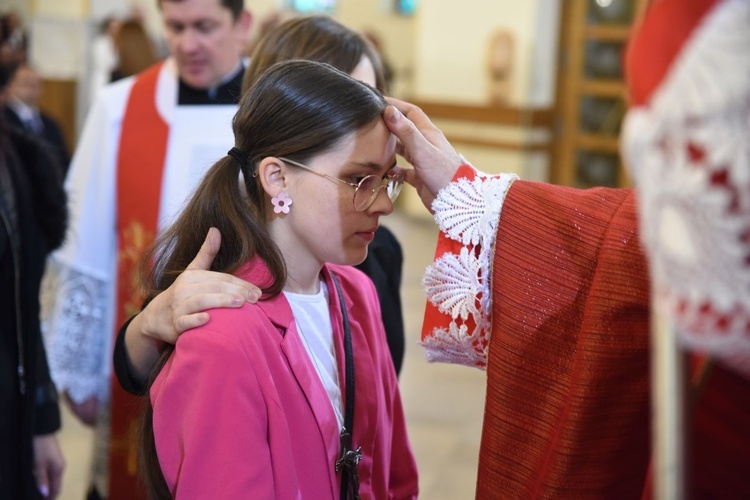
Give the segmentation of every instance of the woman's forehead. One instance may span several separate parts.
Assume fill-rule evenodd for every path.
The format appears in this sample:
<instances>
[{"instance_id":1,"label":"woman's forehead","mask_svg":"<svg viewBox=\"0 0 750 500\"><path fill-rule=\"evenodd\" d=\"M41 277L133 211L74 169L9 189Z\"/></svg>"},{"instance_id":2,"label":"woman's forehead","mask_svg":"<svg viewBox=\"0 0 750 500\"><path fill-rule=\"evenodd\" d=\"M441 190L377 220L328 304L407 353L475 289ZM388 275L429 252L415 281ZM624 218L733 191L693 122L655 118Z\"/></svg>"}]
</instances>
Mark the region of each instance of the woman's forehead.
<instances>
[{"instance_id":1,"label":"woman's forehead","mask_svg":"<svg viewBox=\"0 0 750 500\"><path fill-rule=\"evenodd\" d=\"M389 131L381 119L377 119L372 124L350 133L337 142L334 147L319 156L320 160L315 162L321 163L325 160L335 164L336 168L342 168L346 166L352 166L371 167L375 169L392 166L395 157L396 139Z\"/></svg>"}]
</instances>

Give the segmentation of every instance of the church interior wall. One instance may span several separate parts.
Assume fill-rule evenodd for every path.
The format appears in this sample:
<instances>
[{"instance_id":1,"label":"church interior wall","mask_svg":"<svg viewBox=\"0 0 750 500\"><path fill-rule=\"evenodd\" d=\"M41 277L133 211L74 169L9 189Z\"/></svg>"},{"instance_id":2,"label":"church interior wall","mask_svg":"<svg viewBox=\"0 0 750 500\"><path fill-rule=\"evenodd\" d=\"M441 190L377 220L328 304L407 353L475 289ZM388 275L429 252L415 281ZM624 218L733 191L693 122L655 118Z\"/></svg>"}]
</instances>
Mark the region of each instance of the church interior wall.
<instances>
[{"instance_id":1,"label":"church interior wall","mask_svg":"<svg viewBox=\"0 0 750 500\"><path fill-rule=\"evenodd\" d=\"M488 49L490 36L499 30L507 31L513 38L513 64L507 105L528 108L547 108L554 105L555 61L561 0L532 0L521 2L506 0L463 0L459 3L439 0L420 0L413 16L396 13L393 0L339 0L334 17L356 30L374 32L382 40L382 53L394 70L392 95L406 100L431 101L481 106L489 103ZM66 92L77 98L74 136L83 125L90 95L86 86L88 66L87 48L96 34L99 21L110 14L126 14L132 6L138 7L144 15L147 28L157 39L162 32L156 0L8 0L22 15L31 29L32 41L31 59L45 78L54 84L66 86ZM488 171L513 171L536 180L547 180L546 156L527 152L456 144L458 148L476 164ZM436 122L461 136L489 134L501 141L522 141L532 130L487 127L473 123L451 123L434 116ZM275 11L285 11L283 0L250 0L245 3L253 13L256 30L264 18ZM421 214L419 201L407 194L402 203Z\"/></svg>"}]
</instances>

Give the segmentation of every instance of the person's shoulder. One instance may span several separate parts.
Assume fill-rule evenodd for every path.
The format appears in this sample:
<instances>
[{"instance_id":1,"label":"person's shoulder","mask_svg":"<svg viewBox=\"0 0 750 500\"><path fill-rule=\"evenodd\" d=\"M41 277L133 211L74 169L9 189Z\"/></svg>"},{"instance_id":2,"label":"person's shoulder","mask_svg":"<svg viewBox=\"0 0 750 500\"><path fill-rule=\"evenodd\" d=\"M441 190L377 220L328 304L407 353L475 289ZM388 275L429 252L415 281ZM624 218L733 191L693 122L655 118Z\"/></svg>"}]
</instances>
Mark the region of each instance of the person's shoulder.
<instances>
[{"instance_id":1,"label":"person's shoulder","mask_svg":"<svg viewBox=\"0 0 750 500\"><path fill-rule=\"evenodd\" d=\"M62 168L58 163L58 158L51 144L35 135L17 127L8 127L8 134L10 145L21 164L20 172L26 180L31 189L35 216L43 233L47 240L48 250L58 248L63 242L67 227L68 212L67 205L67 197L63 187Z\"/></svg>"},{"instance_id":2,"label":"person's shoulder","mask_svg":"<svg viewBox=\"0 0 750 500\"><path fill-rule=\"evenodd\" d=\"M98 109L107 112L108 115L114 117L121 117L124 113L125 107L135 80L135 77L132 76L127 78L111 83L101 88L97 94L93 105L93 109Z\"/></svg>"},{"instance_id":3,"label":"person's shoulder","mask_svg":"<svg viewBox=\"0 0 750 500\"><path fill-rule=\"evenodd\" d=\"M191 339L199 345L209 343L223 344L227 349L238 348L245 350L252 344L264 341L262 331L274 329L271 321L261 307L257 304L245 303L241 308L220 308L209 310L210 319L205 325L185 332L178 339L178 346L181 339Z\"/></svg>"},{"instance_id":4,"label":"person's shoulder","mask_svg":"<svg viewBox=\"0 0 750 500\"><path fill-rule=\"evenodd\" d=\"M267 321L267 317L258 304L246 303L240 307L234 308L219 308L208 311L211 319L204 327L214 330L225 330L235 332L240 332L249 330Z\"/></svg>"},{"instance_id":5,"label":"person's shoulder","mask_svg":"<svg viewBox=\"0 0 750 500\"><path fill-rule=\"evenodd\" d=\"M22 124L21 119L16 112L12 107L6 104L2 106L3 115L8 123L14 126L21 126Z\"/></svg>"}]
</instances>

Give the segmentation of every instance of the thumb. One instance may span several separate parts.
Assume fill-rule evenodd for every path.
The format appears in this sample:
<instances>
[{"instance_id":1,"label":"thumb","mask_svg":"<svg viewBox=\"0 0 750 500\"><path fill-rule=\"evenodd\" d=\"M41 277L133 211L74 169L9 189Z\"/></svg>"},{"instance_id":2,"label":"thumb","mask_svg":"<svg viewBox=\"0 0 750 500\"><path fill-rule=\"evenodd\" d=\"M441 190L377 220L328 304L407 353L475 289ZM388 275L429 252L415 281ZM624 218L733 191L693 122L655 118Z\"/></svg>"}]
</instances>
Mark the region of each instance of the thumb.
<instances>
[{"instance_id":1,"label":"thumb","mask_svg":"<svg viewBox=\"0 0 750 500\"><path fill-rule=\"evenodd\" d=\"M418 151L422 148L429 144L427 140L412 121L407 118L393 105L389 105L385 110L385 122L391 133L395 135L401 143L403 156L411 162L412 160L411 156L414 151Z\"/></svg>"},{"instance_id":2,"label":"thumb","mask_svg":"<svg viewBox=\"0 0 750 500\"><path fill-rule=\"evenodd\" d=\"M208 232L206 237L199 251L194 259L186 268L190 270L210 270L211 265L221 246L221 233L217 228L211 227Z\"/></svg>"}]
</instances>

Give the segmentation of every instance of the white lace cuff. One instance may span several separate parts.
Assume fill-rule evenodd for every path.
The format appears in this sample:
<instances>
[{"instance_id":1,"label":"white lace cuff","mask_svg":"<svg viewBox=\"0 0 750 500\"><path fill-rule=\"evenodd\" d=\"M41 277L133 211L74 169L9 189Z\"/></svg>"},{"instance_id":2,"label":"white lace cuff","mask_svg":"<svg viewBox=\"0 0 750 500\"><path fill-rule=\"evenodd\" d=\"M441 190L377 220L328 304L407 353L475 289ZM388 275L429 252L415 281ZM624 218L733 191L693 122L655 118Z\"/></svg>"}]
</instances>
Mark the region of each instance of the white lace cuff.
<instances>
[{"instance_id":1,"label":"white lace cuff","mask_svg":"<svg viewBox=\"0 0 750 500\"><path fill-rule=\"evenodd\" d=\"M439 361L481 367L485 367L490 337L492 297L490 292L495 239L503 202L512 182L519 178L514 174L503 174L492 176L472 170L468 178L461 176L461 170L453 182L440 191L432 205L435 219L444 237L459 243L457 247L458 253L446 252L427 268L421 284L428 301L447 317L444 325L425 325L432 330L425 332L421 344L425 349L425 356L428 361Z\"/></svg>"},{"instance_id":2,"label":"white lace cuff","mask_svg":"<svg viewBox=\"0 0 750 500\"><path fill-rule=\"evenodd\" d=\"M107 294L105 288L107 283L69 268L53 260L49 261L44 288L50 291L48 316L44 321L45 340L50 370L53 379L59 391L66 391L75 402L80 403L92 396L98 396L100 400L105 398L108 392L108 374L106 362L108 357L105 351L109 347L108 337L110 333L105 331L104 311Z\"/></svg>"}]
</instances>

